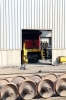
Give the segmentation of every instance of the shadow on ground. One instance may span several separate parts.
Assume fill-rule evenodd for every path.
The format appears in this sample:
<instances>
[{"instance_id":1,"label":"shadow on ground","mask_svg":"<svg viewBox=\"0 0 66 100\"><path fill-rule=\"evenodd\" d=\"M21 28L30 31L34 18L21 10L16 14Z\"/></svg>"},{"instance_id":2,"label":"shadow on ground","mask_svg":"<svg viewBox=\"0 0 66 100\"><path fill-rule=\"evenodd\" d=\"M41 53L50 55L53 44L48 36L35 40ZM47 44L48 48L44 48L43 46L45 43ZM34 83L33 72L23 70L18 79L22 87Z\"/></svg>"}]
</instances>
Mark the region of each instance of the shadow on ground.
<instances>
[{"instance_id":1,"label":"shadow on ground","mask_svg":"<svg viewBox=\"0 0 66 100\"><path fill-rule=\"evenodd\" d=\"M50 60L46 61L48 60L44 61L46 60L40 60L39 62L35 63L27 63L30 65L52 65L52 62Z\"/></svg>"}]
</instances>

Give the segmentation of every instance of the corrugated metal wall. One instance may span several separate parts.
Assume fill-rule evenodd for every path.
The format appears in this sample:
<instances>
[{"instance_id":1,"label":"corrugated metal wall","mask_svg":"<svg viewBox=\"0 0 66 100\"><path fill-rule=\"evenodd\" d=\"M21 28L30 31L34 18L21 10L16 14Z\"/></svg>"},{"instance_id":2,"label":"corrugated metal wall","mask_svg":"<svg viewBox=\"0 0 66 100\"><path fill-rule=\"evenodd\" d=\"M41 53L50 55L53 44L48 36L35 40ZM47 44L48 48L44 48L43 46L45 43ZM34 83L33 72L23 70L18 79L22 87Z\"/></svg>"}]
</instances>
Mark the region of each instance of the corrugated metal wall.
<instances>
[{"instance_id":1,"label":"corrugated metal wall","mask_svg":"<svg viewBox=\"0 0 66 100\"><path fill-rule=\"evenodd\" d=\"M0 49L6 50L7 49L21 49L21 15L20 17L21 11L21 0L0 0Z\"/></svg>"},{"instance_id":2,"label":"corrugated metal wall","mask_svg":"<svg viewBox=\"0 0 66 100\"><path fill-rule=\"evenodd\" d=\"M65 29L66 23L66 0L0 0L0 27L1 25L0 30L0 49L21 49L21 29L20 31L21 27L23 29L35 29L52 30L52 48L55 49L62 49L66 48L66 27Z\"/></svg>"},{"instance_id":3,"label":"corrugated metal wall","mask_svg":"<svg viewBox=\"0 0 66 100\"><path fill-rule=\"evenodd\" d=\"M65 29L66 23L66 0L21 0L21 25L22 29L35 29L52 30L52 48L55 49L65 49L66 47L66 27Z\"/></svg>"}]
</instances>

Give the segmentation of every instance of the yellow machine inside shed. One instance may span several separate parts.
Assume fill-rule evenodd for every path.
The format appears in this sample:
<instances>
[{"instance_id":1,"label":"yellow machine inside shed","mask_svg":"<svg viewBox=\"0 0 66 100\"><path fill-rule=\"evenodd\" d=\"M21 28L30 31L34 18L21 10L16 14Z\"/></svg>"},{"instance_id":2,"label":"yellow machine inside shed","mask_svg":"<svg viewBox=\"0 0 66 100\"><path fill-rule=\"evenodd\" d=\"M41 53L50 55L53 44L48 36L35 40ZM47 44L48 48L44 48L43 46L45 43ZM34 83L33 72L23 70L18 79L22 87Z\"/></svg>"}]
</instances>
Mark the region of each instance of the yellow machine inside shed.
<instances>
[{"instance_id":1,"label":"yellow machine inside shed","mask_svg":"<svg viewBox=\"0 0 66 100\"><path fill-rule=\"evenodd\" d=\"M48 43L42 43L40 40L40 35L41 37L42 32L37 30L22 30L22 50L21 54L22 58L21 56L22 60L21 59L22 63L36 63L40 60L43 59L47 59L47 49L46 48L48 47ZM46 45L44 49L44 44Z\"/></svg>"},{"instance_id":2,"label":"yellow machine inside shed","mask_svg":"<svg viewBox=\"0 0 66 100\"><path fill-rule=\"evenodd\" d=\"M39 31L31 31L33 30L26 32L28 31L23 30L22 34L23 32L22 39L22 55L21 53L22 57L22 63L26 62L27 63L35 63L39 61L40 58L41 60L44 56L43 55L43 51L40 47L40 38L41 32Z\"/></svg>"}]
</instances>

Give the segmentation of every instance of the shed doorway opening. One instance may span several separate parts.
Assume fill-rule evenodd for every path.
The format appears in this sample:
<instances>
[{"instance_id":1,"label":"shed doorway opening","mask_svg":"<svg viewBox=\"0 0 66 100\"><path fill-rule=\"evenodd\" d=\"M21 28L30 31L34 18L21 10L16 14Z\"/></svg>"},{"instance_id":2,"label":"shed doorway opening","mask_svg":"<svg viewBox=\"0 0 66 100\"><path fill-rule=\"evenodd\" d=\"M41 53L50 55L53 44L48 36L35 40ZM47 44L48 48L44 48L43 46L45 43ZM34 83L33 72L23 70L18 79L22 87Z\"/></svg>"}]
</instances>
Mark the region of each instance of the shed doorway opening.
<instances>
[{"instance_id":1,"label":"shed doorway opening","mask_svg":"<svg viewBox=\"0 0 66 100\"><path fill-rule=\"evenodd\" d=\"M26 62L26 61L31 64L52 64L51 60L52 62L52 41L51 32L53 31L49 31L37 30L27 30L23 29L22 32L22 46L21 61L24 62L22 61Z\"/></svg>"}]
</instances>

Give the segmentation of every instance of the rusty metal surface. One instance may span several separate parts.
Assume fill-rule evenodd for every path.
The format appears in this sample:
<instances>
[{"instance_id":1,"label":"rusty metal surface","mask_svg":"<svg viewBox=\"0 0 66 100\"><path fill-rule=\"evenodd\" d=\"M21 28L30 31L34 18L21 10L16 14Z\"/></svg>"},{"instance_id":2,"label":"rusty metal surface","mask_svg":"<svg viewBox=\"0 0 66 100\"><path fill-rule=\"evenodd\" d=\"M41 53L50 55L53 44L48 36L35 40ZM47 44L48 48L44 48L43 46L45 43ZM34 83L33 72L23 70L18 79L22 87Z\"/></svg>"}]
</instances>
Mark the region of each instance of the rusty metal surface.
<instances>
[{"instance_id":1,"label":"rusty metal surface","mask_svg":"<svg viewBox=\"0 0 66 100\"><path fill-rule=\"evenodd\" d=\"M22 99L29 99L27 100L34 98L35 97L37 93L37 89L36 85L33 81L29 80L25 80L24 83L23 81L19 87L19 94Z\"/></svg>"},{"instance_id":2,"label":"rusty metal surface","mask_svg":"<svg viewBox=\"0 0 66 100\"><path fill-rule=\"evenodd\" d=\"M36 85L41 81L42 77L40 75L36 74L32 75L28 78L32 80L36 83Z\"/></svg>"},{"instance_id":3,"label":"rusty metal surface","mask_svg":"<svg viewBox=\"0 0 66 100\"><path fill-rule=\"evenodd\" d=\"M42 79L38 86L38 93L41 97L46 98L47 98L51 97L54 93L55 89L54 88L54 84L51 80L47 79Z\"/></svg>"},{"instance_id":4,"label":"rusty metal surface","mask_svg":"<svg viewBox=\"0 0 66 100\"><path fill-rule=\"evenodd\" d=\"M64 73L62 73L59 78L66 78L66 72Z\"/></svg>"},{"instance_id":5,"label":"rusty metal surface","mask_svg":"<svg viewBox=\"0 0 66 100\"><path fill-rule=\"evenodd\" d=\"M13 83L9 83L4 86L3 87L1 91L1 98L4 100L15 100L17 98L18 94L17 86Z\"/></svg>"},{"instance_id":6,"label":"rusty metal surface","mask_svg":"<svg viewBox=\"0 0 66 100\"><path fill-rule=\"evenodd\" d=\"M48 73L50 74L46 74L45 77L46 78L52 80L54 83L58 78L58 76L57 75L53 73Z\"/></svg>"},{"instance_id":7,"label":"rusty metal surface","mask_svg":"<svg viewBox=\"0 0 66 100\"><path fill-rule=\"evenodd\" d=\"M56 92L59 96L66 96L66 78L63 78L59 79L56 83L56 88L55 86Z\"/></svg>"},{"instance_id":8,"label":"rusty metal surface","mask_svg":"<svg viewBox=\"0 0 66 100\"><path fill-rule=\"evenodd\" d=\"M13 78L11 82L14 82L12 83L16 84L17 87L19 87L19 86L26 78L22 76L17 76Z\"/></svg>"},{"instance_id":9,"label":"rusty metal surface","mask_svg":"<svg viewBox=\"0 0 66 100\"><path fill-rule=\"evenodd\" d=\"M5 79L0 79L0 98L1 96L1 91L4 85L6 85L9 81Z\"/></svg>"},{"instance_id":10,"label":"rusty metal surface","mask_svg":"<svg viewBox=\"0 0 66 100\"><path fill-rule=\"evenodd\" d=\"M57 73L49 73L48 75L47 73L40 73L37 75L39 80L44 79L44 77L56 81L57 78L57 75L58 75L58 81L60 79L60 76L61 78L66 78L66 73L63 73L60 75L60 73L57 74ZM34 75L35 76L36 74L34 74L32 75L32 74L30 74L28 75L26 74L24 75L24 74L20 74L17 76L17 74L13 75L13 77L12 76L10 81L11 82L11 80L15 79L16 78L17 79L18 76L18 81L16 80L17 83L20 79L22 84L22 79L23 79L23 82L26 81L25 79L29 79L29 77L32 77ZM53 97L50 97L48 99L45 99L45 98L43 99L42 97L39 96L39 97L36 97L34 99L31 99L31 100L66 100L66 97L61 97L61 96L56 95L54 96L54 94L53 94ZM26 93L31 91L28 91L28 89L25 89L26 91L24 91ZM63 88L66 88L62 86L60 87L62 91L63 90ZM17 98L17 100L22 100L22 99L20 99L20 97L19 98ZM26 76L26 78L24 77L23 76ZM3 76L3 79L5 75ZM34 79L36 78L34 77ZM15 77L15 78L12 78ZM28 87L31 88L28 86ZM7 82L9 82L7 81ZM55 84L54 82L53 82ZM23 75L23 76L22 75ZM9 77L9 76L8 76ZM7 78L6 78L7 79ZM61 83L61 82L60 82ZM66 94L66 93L65 93ZM13 100L13 99L12 100Z\"/></svg>"}]
</instances>

